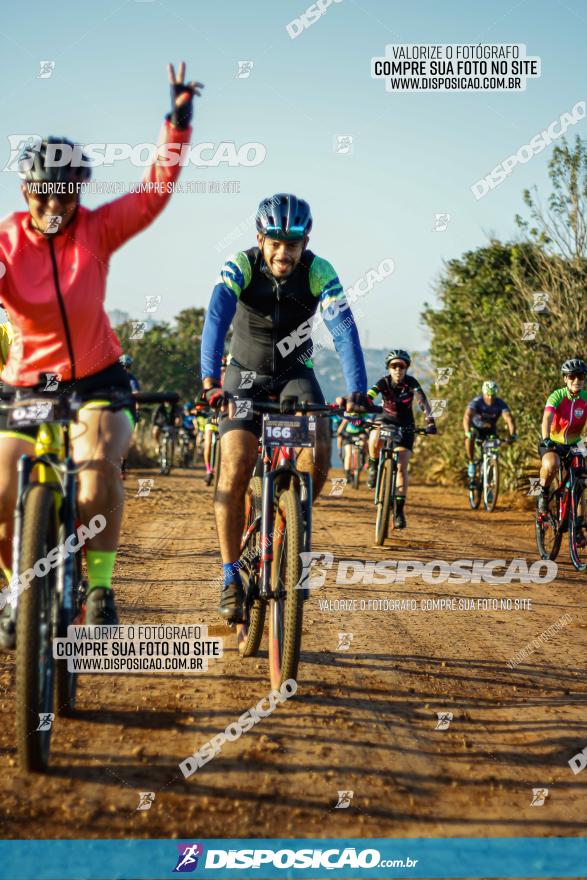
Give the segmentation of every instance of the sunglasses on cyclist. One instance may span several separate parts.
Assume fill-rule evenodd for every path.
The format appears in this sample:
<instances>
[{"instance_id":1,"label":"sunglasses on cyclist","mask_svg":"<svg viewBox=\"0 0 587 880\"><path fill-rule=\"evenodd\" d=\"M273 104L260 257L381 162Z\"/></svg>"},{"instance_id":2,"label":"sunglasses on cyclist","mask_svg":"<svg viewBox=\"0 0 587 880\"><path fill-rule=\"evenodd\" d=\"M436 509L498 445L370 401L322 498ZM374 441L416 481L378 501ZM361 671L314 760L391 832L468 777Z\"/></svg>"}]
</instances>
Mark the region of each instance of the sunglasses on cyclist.
<instances>
[{"instance_id":1,"label":"sunglasses on cyclist","mask_svg":"<svg viewBox=\"0 0 587 880\"><path fill-rule=\"evenodd\" d=\"M393 362L388 365L389 370L390 369L397 369L406 370L407 368L406 364L403 362Z\"/></svg>"}]
</instances>

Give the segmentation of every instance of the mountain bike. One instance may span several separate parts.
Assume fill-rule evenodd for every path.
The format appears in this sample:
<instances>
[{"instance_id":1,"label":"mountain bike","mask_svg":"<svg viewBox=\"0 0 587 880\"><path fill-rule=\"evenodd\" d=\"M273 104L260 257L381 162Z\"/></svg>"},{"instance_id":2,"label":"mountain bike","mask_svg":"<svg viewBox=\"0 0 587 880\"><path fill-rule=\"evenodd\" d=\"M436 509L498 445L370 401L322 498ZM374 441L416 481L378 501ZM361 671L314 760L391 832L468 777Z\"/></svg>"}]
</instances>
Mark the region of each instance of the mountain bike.
<instances>
[{"instance_id":1,"label":"mountain bike","mask_svg":"<svg viewBox=\"0 0 587 880\"><path fill-rule=\"evenodd\" d=\"M194 461L195 447L195 431L187 429L182 426L178 432L178 452L179 466L183 468L188 468L193 465Z\"/></svg>"},{"instance_id":2,"label":"mountain bike","mask_svg":"<svg viewBox=\"0 0 587 880\"><path fill-rule=\"evenodd\" d=\"M360 435L351 437L348 442L352 443L350 457L350 466L351 484L354 489L358 489L360 480L360 475L364 468L366 461L364 434L362 432Z\"/></svg>"},{"instance_id":3,"label":"mountain bike","mask_svg":"<svg viewBox=\"0 0 587 880\"><path fill-rule=\"evenodd\" d=\"M170 425L166 424L161 427L158 455L159 465L159 473L162 475L169 475L173 463L175 448L175 444L178 431L175 425Z\"/></svg>"},{"instance_id":4,"label":"mountain bike","mask_svg":"<svg viewBox=\"0 0 587 880\"><path fill-rule=\"evenodd\" d=\"M555 560L560 550L563 534L568 532L570 557L574 567L581 572L587 570L587 474L585 457L577 447L558 447L553 448L560 456L559 472L549 487L547 498L548 513L543 514L536 510L535 523L536 540L539 554L542 559Z\"/></svg>"},{"instance_id":5,"label":"mountain bike","mask_svg":"<svg viewBox=\"0 0 587 880\"><path fill-rule=\"evenodd\" d=\"M380 421L369 426L370 430L380 426L380 438L382 445L379 452L374 501L376 508L375 541L377 545L382 546L388 535L390 520L391 516L392 529L395 529L397 513L396 493L398 465L398 455L396 447L400 445L403 434L408 431L418 434L427 434L426 429L411 427L404 427Z\"/></svg>"},{"instance_id":6,"label":"mountain bike","mask_svg":"<svg viewBox=\"0 0 587 880\"><path fill-rule=\"evenodd\" d=\"M245 593L245 622L236 626L239 650L244 657L254 656L259 650L267 613L269 617L269 663L271 686L276 689L286 680L297 677L301 646L303 611L303 604L309 593L304 585L301 553L311 551L312 511L312 481L309 473L299 471L296 466L297 449L315 446L316 420L311 414L333 413L330 405L287 401L292 404L285 410L279 402L254 402L251 410L264 416L261 440L262 476L251 477L246 498L245 523L240 550L239 566Z\"/></svg>"},{"instance_id":7,"label":"mountain bike","mask_svg":"<svg viewBox=\"0 0 587 880\"><path fill-rule=\"evenodd\" d=\"M83 625L86 583L83 577L82 553L78 551L65 552L63 548L80 524L77 508L78 471L71 455L70 424L76 420L83 401L75 394L17 392L0 393L1 407L8 412L8 425L13 427L36 426L37 432L34 455L23 455L18 464L17 498L14 515L14 533L12 551L12 570L22 583L11 594L11 620L16 626L16 745L21 769L28 771L44 771L48 766L53 715L69 716L75 709L77 676L67 670L67 661L53 659L53 638L67 637L67 627L74 624ZM112 391L107 402L93 403L94 409L120 409L137 401L156 402L170 399L170 395L138 392L132 395Z\"/></svg>"},{"instance_id":8,"label":"mountain bike","mask_svg":"<svg viewBox=\"0 0 587 880\"><path fill-rule=\"evenodd\" d=\"M493 436L482 440L476 438L475 444L476 456L474 461L475 473L469 484L469 502L472 509L478 509L482 498L486 512L492 512L495 508L499 491L499 447L505 443L510 444L511 440Z\"/></svg>"}]
</instances>

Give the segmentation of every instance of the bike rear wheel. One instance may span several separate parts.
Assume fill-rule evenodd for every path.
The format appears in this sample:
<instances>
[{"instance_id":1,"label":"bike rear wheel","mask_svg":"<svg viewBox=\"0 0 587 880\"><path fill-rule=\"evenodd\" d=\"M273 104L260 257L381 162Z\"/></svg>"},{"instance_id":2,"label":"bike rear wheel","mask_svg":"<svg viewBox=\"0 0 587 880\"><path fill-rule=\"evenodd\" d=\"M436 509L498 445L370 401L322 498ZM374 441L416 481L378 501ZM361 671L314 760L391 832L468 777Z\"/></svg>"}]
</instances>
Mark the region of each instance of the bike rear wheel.
<instances>
[{"instance_id":1,"label":"bike rear wheel","mask_svg":"<svg viewBox=\"0 0 587 880\"><path fill-rule=\"evenodd\" d=\"M483 484L483 500L485 509L489 512L493 512L495 508L499 489L499 464L496 458L490 457L485 464Z\"/></svg>"},{"instance_id":2,"label":"bike rear wheel","mask_svg":"<svg viewBox=\"0 0 587 880\"><path fill-rule=\"evenodd\" d=\"M55 568L51 568L41 577L34 576L18 599L15 702L16 706L16 743L21 770L30 771L44 771L48 765L52 723L39 731L41 718L53 712L55 666L52 655L52 639L56 622L58 600L55 582ZM25 498L22 525L20 564L20 574L34 568L57 543L57 533L53 492L48 485L38 484L30 487Z\"/></svg>"},{"instance_id":3,"label":"bike rear wheel","mask_svg":"<svg viewBox=\"0 0 587 880\"><path fill-rule=\"evenodd\" d=\"M580 571L587 570L587 500L585 488L581 480L576 479L572 488L570 517L569 528L569 548L571 560L575 568Z\"/></svg>"},{"instance_id":4,"label":"bike rear wheel","mask_svg":"<svg viewBox=\"0 0 587 880\"><path fill-rule=\"evenodd\" d=\"M559 511L559 494L558 481L555 477L549 491L547 503L548 507L548 513L542 514L536 509L535 524L536 541L540 558L545 559L555 560L559 552L562 540L562 531L560 527L558 515Z\"/></svg>"},{"instance_id":5,"label":"bike rear wheel","mask_svg":"<svg viewBox=\"0 0 587 880\"><path fill-rule=\"evenodd\" d=\"M280 493L276 507L273 531L272 589L274 596L269 603L269 661L271 685L276 689L289 679L296 679L300 657L304 596L304 590L296 587L302 574L300 553L303 549L303 535L304 527L300 500L296 487L293 485Z\"/></svg>"},{"instance_id":6,"label":"bike rear wheel","mask_svg":"<svg viewBox=\"0 0 587 880\"><path fill-rule=\"evenodd\" d=\"M377 510L375 534L375 543L380 546L383 545L388 534L391 502L392 487L393 465L391 458L388 458L384 461L379 482L379 489L376 501Z\"/></svg>"},{"instance_id":7,"label":"bike rear wheel","mask_svg":"<svg viewBox=\"0 0 587 880\"><path fill-rule=\"evenodd\" d=\"M260 600L258 594L258 560L260 556L260 523L240 560L245 562L241 567L240 571L245 593L245 611L247 623L237 625L237 641L240 653L244 658L256 655L259 649L262 638L265 620L266 603ZM253 477L249 484L245 502L245 533L261 514L262 508L262 480L258 477Z\"/></svg>"}]
</instances>

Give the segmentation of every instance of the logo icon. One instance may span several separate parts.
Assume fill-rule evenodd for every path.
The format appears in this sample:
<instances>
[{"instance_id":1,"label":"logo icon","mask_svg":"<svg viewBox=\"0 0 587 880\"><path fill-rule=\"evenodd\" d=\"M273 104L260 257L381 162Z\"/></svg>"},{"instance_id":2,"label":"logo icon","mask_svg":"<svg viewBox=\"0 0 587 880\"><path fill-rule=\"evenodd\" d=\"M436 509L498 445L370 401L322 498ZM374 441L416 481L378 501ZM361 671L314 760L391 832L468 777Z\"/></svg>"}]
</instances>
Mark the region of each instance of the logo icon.
<instances>
[{"instance_id":1,"label":"logo icon","mask_svg":"<svg viewBox=\"0 0 587 880\"><path fill-rule=\"evenodd\" d=\"M434 418L438 418L444 416L446 413L448 401L445 399L432 399L428 402L430 403L431 415Z\"/></svg>"},{"instance_id":2,"label":"logo icon","mask_svg":"<svg viewBox=\"0 0 587 880\"><path fill-rule=\"evenodd\" d=\"M235 78L242 78L240 79L249 78L250 74L251 74L254 63L253 61L238 61L238 69Z\"/></svg>"},{"instance_id":3,"label":"logo icon","mask_svg":"<svg viewBox=\"0 0 587 880\"><path fill-rule=\"evenodd\" d=\"M132 321L132 328L131 333L129 337L130 340L143 339L147 326L147 322L143 321Z\"/></svg>"},{"instance_id":4,"label":"logo icon","mask_svg":"<svg viewBox=\"0 0 587 880\"><path fill-rule=\"evenodd\" d=\"M453 712L437 712L437 716L438 720L436 725L435 730L446 730L449 728L450 724L453 719Z\"/></svg>"},{"instance_id":5,"label":"logo icon","mask_svg":"<svg viewBox=\"0 0 587 880\"><path fill-rule=\"evenodd\" d=\"M587 765L587 746L569 760L568 763L572 770L575 775L579 773L584 770Z\"/></svg>"},{"instance_id":6,"label":"logo icon","mask_svg":"<svg viewBox=\"0 0 587 880\"><path fill-rule=\"evenodd\" d=\"M336 135L334 141L334 152L339 155L352 155L354 150L353 141L353 136L349 135Z\"/></svg>"},{"instance_id":7,"label":"logo icon","mask_svg":"<svg viewBox=\"0 0 587 880\"><path fill-rule=\"evenodd\" d=\"M63 217L59 215L47 215L47 223L45 229L45 233L49 233L52 234L56 233L59 229L63 219Z\"/></svg>"},{"instance_id":8,"label":"logo icon","mask_svg":"<svg viewBox=\"0 0 587 880\"><path fill-rule=\"evenodd\" d=\"M252 405L252 400L246 399L237 399L234 401L235 405L234 418L240 418L245 419L251 417Z\"/></svg>"},{"instance_id":9,"label":"logo icon","mask_svg":"<svg viewBox=\"0 0 587 880\"><path fill-rule=\"evenodd\" d=\"M42 79L50 78L55 67L55 61L46 60L44 61L40 61L40 71L36 78L44 78Z\"/></svg>"},{"instance_id":10,"label":"logo icon","mask_svg":"<svg viewBox=\"0 0 587 880\"><path fill-rule=\"evenodd\" d=\"M522 341L531 341L535 339L539 328L539 324L530 322L531 323L523 323L523 332L521 337Z\"/></svg>"},{"instance_id":11,"label":"logo icon","mask_svg":"<svg viewBox=\"0 0 587 880\"><path fill-rule=\"evenodd\" d=\"M532 788L533 795L530 806L542 806L548 796L549 788Z\"/></svg>"},{"instance_id":12,"label":"logo icon","mask_svg":"<svg viewBox=\"0 0 587 880\"><path fill-rule=\"evenodd\" d=\"M297 589L316 589L322 587L325 581L326 574L326 570L332 568L334 560L333 554L330 552L305 551L300 553L302 564L302 571L300 579L296 585ZM314 576L310 577L310 573L313 563L323 561L324 567L318 569Z\"/></svg>"},{"instance_id":13,"label":"logo icon","mask_svg":"<svg viewBox=\"0 0 587 880\"><path fill-rule=\"evenodd\" d=\"M161 301L161 296L157 295L145 295L145 307L144 311L148 313L154 313L157 309Z\"/></svg>"},{"instance_id":14,"label":"logo icon","mask_svg":"<svg viewBox=\"0 0 587 880\"><path fill-rule=\"evenodd\" d=\"M541 292L535 292L532 294L533 300L532 310L538 313L548 311L548 304L550 296L547 292L539 291Z\"/></svg>"},{"instance_id":15,"label":"logo icon","mask_svg":"<svg viewBox=\"0 0 587 880\"><path fill-rule=\"evenodd\" d=\"M256 376L256 371L241 370L240 373L241 377L239 385L239 389L248 389L252 387Z\"/></svg>"},{"instance_id":16,"label":"logo icon","mask_svg":"<svg viewBox=\"0 0 587 880\"><path fill-rule=\"evenodd\" d=\"M338 791L338 802L335 806L335 809L344 809L349 807L351 803L353 796L353 790L348 790L346 791Z\"/></svg>"},{"instance_id":17,"label":"logo icon","mask_svg":"<svg viewBox=\"0 0 587 880\"><path fill-rule=\"evenodd\" d=\"M527 495L531 497L535 496L539 496L541 492L540 482L540 478L529 478L530 488Z\"/></svg>"},{"instance_id":18,"label":"logo icon","mask_svg":"<svg viewBox=\"0 0 587 880\"><path fill-rule=\"evenodd\" d=\"M154 801L156 796L154 792L139 792L139 803L137 807L136 806L136 811L145 811L150 809Z\"/></svg>"},{"instance_id":19,"label":"logo icon","mask_svg":"<svg viewBox=\"0 0 587 880\"><path fill-rule=\"evenodd\" d=\"M450 367L441 367L436 369L436 378L434 383L435 387L448 384L450 379L454 372L454 368Z\"/></svg>"},{"instance_id":20,"label":"logo icon","mask_svg":"<svg viewBox=\"0 0 587 880\"><path fill-rule=\"evenodd\" d=\"M198 860L203 854L203 846L200 844L195 844L177 844L178 852L178 858L177 863L173 871L175 873L189 873L194 872L198 864Z\"/></svg>"},{"instance_id":21,"label":"logo icon","mask_svg":"<svg viewBox=\"0 0 587 880\"><path fill-rule=\"evenodd\" d=\"M149 496L151 490L154 486L154 482L155 482L153 478L140 478L137 480L138 484L138 490L135 497L145 497Z\"/></svg>"},{"instance_id":22,"label":"logo icon","mask_svg":"<svg viewBox=\"0 0 587 880\"><path fill-rule=\"evenodd\" d=\"M353 632L338 632L338 644L336 650L339 651L345 651L350 649L353 638Z\"/></svg>"},{"instance_id":23,"label":"logo icon","mask_svg":"<svg viewBox=\"0 0 587 880\"><path fill-rule=\"evenodd\" d=\"M441 232L446 230L450 221L450 214L446 213L435 213L434 218L434 224L431 231Z\"/></svg>"},{"instance_id":24,"label":"logo icon","mask_svg":"<svg viewBox=\"0 0 587 880\"><path fill-rule=\"evenodd\" d=\"M53 391L58 389L58 385L62 378L61 374L57 373L45 373L45 391Z\"/></svg>"},{"instance_id":25,"label":"logo icon","mask_svg":"<svg viewBox=\"0 0 587 880\"><path fill-rule=\"evenodd\" d=\"M347 483L346 478L341 478L337 477L331 479L332 486L328 496L339 497L343 495L344 487Z\"/></svg>"},{"instance_id":26,"label":"logo icon","mask_svg":"<svg viewBox=\"0 0 587 880\"><path fill-rule=\"evenodd\" d=\"M55 717L54 713L39 713L39 723L36 731L46 731L51 729L52 723Z\"/></svg>"}]
</instances>

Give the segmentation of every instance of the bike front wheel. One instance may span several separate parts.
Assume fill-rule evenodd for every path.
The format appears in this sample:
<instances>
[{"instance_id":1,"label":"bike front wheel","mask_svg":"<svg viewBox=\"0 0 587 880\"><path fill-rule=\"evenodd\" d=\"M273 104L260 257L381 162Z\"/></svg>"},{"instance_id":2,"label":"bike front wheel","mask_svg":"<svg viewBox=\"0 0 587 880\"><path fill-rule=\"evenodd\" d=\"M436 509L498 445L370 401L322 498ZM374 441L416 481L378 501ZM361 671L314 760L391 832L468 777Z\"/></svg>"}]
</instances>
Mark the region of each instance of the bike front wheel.
<instances>
[{"instance_id":1,"label":"bike front wheel","mask_svg":"<svg viewBox=\"0 0 587 880\"><path fill-rule=\"evenodd\" d=\"M383 545L388 534L391 503L393 473L393 463L390 457L384 461L379 480L379 487L376 502L377 512L376 516L375 543L380 546Z\"/></svg>"},{"instance_id":2,"label":"bike front wheel","mask_svg":"<svg viewBox=\"0 0 587 880\"><path fill-rule=\"evenodd\" d=\"M572 487L570 521L569 526L569 548L571 560L575 568L580 571L587 570L587 505L586 490L581 480L577 479Z\"/></svg>"},{"instance_id":3,"label":"bike front wheel","mask_svg":"<svg viewBox=\"0 0 587 880\"><path fill-rule=\"evenodd\" d=\"M559 507L559 491L553 482L547 499L547 513L543 514L536 510L535 521L535 529L537 548L541 559L548 560L555 560L559 552L562 540L562 530L560 526L558 515Z\"/></svg>"},{"instance_id":4,"label":"bike front wheel","mask_svg":"<svg viewBox=\"0 0 587 880\"><path fill-rule=\"evenodd\" d=\"M484 508L489 512L493 512L495 508L497 500L499 488L499 464L496 458L487 458L484 464L483 495Z\"/></svg>"},{"instance_id":5,"label":"bike front wheel","mask_svg":"<svg viewBox=\"0 0 587 880\"><path fill-rule=\"evenodd\" d=\"M303 549L303 539L304 527L300 500L296 487L293 485L279 494L273 527L272 598L269 603L270 610L269 623L269 658L271 685L276 690L288 679L296 679L300 656L304 598L304 590L298 587L302 572L300 555Z\"/></svg>"},{"instance_id":6,"label":"bike front wheel","mask_svg":"<svg viewBox=\"0 0 587 880\"><path fill-rule=\"evenodd\" d=\"M49 569L40 576L34 574L28 586L18 598L15 701L16 707L16 743L21 770L43 772L48 766L53 713L55 667L52 652L52 638L55 631L58 598L55 581L56 569L44 564L49 551L57 544L57 532L53 491L48 485L38 484L30 487L25 498L23 516L19 575L30 570Z\"/></svg>"}]
</instances>

